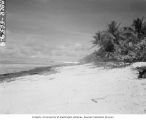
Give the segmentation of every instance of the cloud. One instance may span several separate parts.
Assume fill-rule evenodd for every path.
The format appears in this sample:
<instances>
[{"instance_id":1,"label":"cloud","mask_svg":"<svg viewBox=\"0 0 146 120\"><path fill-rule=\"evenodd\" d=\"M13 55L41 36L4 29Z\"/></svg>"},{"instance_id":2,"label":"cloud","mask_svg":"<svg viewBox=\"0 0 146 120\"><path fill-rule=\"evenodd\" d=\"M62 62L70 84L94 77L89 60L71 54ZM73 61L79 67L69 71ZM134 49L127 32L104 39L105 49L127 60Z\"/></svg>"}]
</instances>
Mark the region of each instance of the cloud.
<instances>
[{"instance_id":1,"label":"cloud","mask_svg":"<svg viewBox=\"0 0 146 120\"><path fill-rule=\"evenodd\" d=\"M74 61L78 60L84 56L85 56L88 51L87 47L88 48L86 44L84 44L76 42L68 42L68 43L56 46L56 47L55 49L51 51L51 57L55 59L66 60Z\"/></svg>"},{"instance_id":2,"label":"cloud","mask_svg":"<svg viewBox=\"0 0 146 120\"><path fill-rule=\"evenodd\" d=\"M48 51L52 48L48 43L47 38L44 37L40 35L30 34L26 34L20 33L22 34L18 33L20 34L14 33L12 32L7 30L7 36L6 47L1 48L0 52L0 56L3 57L26 57L26 58L36 55L34 56L42 57L44 56L45 57Z\"/></svg>"},{"instance_id":3,"label":"cloud","mask_svg":"<svg viewBox=\"0 0 146 120\"><path fill-rule=\"evenodd\" d=\"M75 61L77 60L86 54L88 49L87 48L87 44L85 44L75 41L70 41L62 42L61 44L51 45L51 42L48 43L48 42L47 38L42 35L30 34L21 33L21 34L14 33L11 31L7 30L7 44L5 48L1 48L0 51L0 57L5 58L9 58L10 60L13 58L28 58L26 59L36 58L36 60L40 58L45 59L52 59L60 61L65 60L71 60Z\"/></svg>"}]
</instances>

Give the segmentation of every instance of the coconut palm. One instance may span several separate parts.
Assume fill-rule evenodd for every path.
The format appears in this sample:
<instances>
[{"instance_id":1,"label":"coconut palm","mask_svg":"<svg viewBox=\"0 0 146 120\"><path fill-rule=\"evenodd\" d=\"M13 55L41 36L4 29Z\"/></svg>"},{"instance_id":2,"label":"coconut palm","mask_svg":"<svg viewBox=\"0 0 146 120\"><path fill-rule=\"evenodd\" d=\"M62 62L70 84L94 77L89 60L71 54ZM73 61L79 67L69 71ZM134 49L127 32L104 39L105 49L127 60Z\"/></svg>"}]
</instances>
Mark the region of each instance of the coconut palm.
<instances>
[{"instance_id":1,"label":"coconut palm","mask_svg":"<svg viewBox=\"0 0 146 120\"><path fill-rule=\"evenodd\" d=\"M95 36L93 37L94 39L92 42L93 45L95 46L100 45L98 46L102 45L103 38L102 33L103 32L97 32Z\"/></svg>"},{"instance_id":2,"label":"coconut palm","mask_svg":"<svg viewBox=\"0 0 146 120\"><path fill-rule=\"evenodd\" d=\"M94 35L94 40L92 42L94 46L98 46L97 45L101 48L108 52L113 52L114 48L113 37L106 31L102 31L104 32L100 32L96 33L95 37Z\"/></svg>"},{"instance_id":3,"label":"coconut palm","mask_svg":"<svg viewBox=\"0 0 146 120\"><path fill-rule=\"evenodd\" d=\"M146 22L144 21L144 17L142 18L138 18L134 20L132 26L133 30L137 36L138 39L140 40L144 39L144 38L146 35Z\"/></svg>"},{"instance_id":4,"label":"coconut palm","mask_svg":"<svg viewBox=\"0 0 146 120\"><path fill-rule=\"evenodd\" d=\"M117 21L113 21L107 26L107 30L100 32L96 33L95 37L94 35L94 39L92 42L94 46L99 46L99 50L97 51L98 55L109 59L109 58L113 58L119 60L127 61L131 62L136 61L146 61L146 43L146 23L144 20L144 18L138 18L134 20L132 25L121 28L119 23L115 22Z\"/></svg>"},{"instance_id":5,"label":"coconut palm","mask_svg":"<svg viewBox=\"0 0 146 120\"><path fill-rule=\"evenodd\" d=\"M119 43L120 37L120 24L115 21L112 21L109 25L108 23L107 30L107 31L112 39L113 39L113 42L118 45L121 43Z\"/></svg>"}]
</instances>

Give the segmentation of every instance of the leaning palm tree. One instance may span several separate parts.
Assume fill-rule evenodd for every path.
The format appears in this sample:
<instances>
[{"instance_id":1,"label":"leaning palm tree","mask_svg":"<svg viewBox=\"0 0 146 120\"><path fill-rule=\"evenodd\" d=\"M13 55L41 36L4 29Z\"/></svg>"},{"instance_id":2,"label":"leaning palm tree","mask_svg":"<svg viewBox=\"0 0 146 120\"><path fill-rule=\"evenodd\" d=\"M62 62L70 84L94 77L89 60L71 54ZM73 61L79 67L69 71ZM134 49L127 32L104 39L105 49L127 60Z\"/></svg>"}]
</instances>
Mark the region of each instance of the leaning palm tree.
<instances>
[{"instance_id":1,"label":"leaning palm tree","mask_svg":"<svg viewBox=\"0 0 146 120\"><path fill-rule=\"evenodd\" d=\"M92 43L94 46L93 47L98 45L101 46L102 45L103 37L102 32L97 32L95 36L93 37L94 39L92 42Z\"/></svg>"},{"instance_id":2,"label":"leaning palm tree","mask_svg":"<svg viewBox=\"0 0 146 120\"><path fill-rule=\"evenodd\" d=\"M114 45L113 40L113 36L112 36L106 31L102 31L104 32L100 32L96 33L95 37L94 35L94 40L92 41L93 47L96 46L98 46L108 52L114 51L113 50L114 46L113 43Z\"/></svg>"},{"instance_id":3,"label":"leaning palm tree","mask_svg":"<svg viewBox=\"0 0 146 120\"><path fill-rule=\"evenodd\" d=\"M111 58L112 56L113 51L114 53L114 47L113 38L107 31L104 31L96 33L95 37L94 35L94 40L92 41L93 47L98 46L99 48L98 52L97 53L101 55L102 53L102 57L103 56L107 58Z\"/></svg>"},{"instance_id":4,"label":"leaning palm tree","mask_svg":"<svg viewBox=\"0 0 146 120\"><path fill-rule=\"evenodd\" d=\"M110 43L110 45L113 44L115 46L120 45L120 42L119 42L121 38L120 24L116 23L118 22L112 21L109 25L108 23L107 29L108 30L96 33L95 37L94 35L94 40L92 42L93 46L97 46L97 45L101 47L108 46L107 44Z\"/></svg>"}]
</instances>

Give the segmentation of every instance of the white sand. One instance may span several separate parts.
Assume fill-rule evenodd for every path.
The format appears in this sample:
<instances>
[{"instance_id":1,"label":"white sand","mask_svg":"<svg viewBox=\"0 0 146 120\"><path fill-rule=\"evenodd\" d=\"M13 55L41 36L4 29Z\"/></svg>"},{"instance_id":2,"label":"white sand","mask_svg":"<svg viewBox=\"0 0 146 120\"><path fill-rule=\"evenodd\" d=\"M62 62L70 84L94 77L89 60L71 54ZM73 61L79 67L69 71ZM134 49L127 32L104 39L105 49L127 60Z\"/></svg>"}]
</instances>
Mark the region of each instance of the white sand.
<instances>
[{"instance_id":1,"label":"white sand","mask_svg":"<svg viewBox=\"0 0 146 120\"><path fill-rule=\"evenodd\" d=\"M141 67L146 66L146 62L137 62L133 64L132 63L132 67L136 68L137 67Z\"/></svg>"},{"instance_id":2,"label":"white sand","mask_svg":"<svg viewBox=\"0 0 146 120\"><path fill-rule=\"evenodd\" d=\"M27 76L19 78L15 81L7 83L0 83L0 113L5 113L9 114L14 113L42 113L51 114L62 113L68 114L66 113L76 114L74 113L81 114L96 114L100 113L105 114L109 113L120 114L124 113L128 114L137 113L146 113L146 79L138 80L137 77L136 71L132 70L131 67L111 69L96 68L89 64L85 64L87 65L82 65L63 67L58 68L58 73L49 75L39 75Z\"/></svg>"}]
</instances>

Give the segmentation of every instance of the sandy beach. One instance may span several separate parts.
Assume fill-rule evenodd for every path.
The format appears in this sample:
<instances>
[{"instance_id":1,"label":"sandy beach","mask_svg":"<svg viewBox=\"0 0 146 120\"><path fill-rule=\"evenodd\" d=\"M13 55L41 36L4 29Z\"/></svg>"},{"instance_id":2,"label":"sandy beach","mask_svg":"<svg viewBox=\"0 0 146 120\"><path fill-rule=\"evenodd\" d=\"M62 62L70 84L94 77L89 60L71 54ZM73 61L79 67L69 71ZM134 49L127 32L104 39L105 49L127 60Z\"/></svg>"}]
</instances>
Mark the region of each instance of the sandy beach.
<instances>
[{"instance_id":1,"label":"sandy beach","mask_svg":"<svg viewBox=\"0 0 146 120\"><path fill-rule=\"evenodd\" d=\"M0 85L0 114L10 114L17 113L15 114L24 113L33 114L37 113L42 114L69 114L67 113L74 114L101 114L99 113L106 114L110 113L117 114L142 114L146 113L146 79L141 80L137 79L137 72L134 70L132 65L127 67L110 69L106 69L102 67L96 67L91 64L85 64L83 65L68 66L60 67L56 68L57 73L49 74L46 73L41 75L35 74L37 75L29 75L16 78L14 77L15 81L9 82L2 82Z\"/></svg>"}]
</instances>

